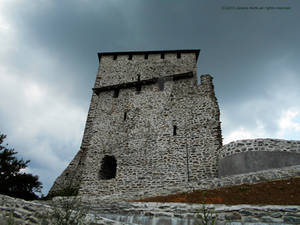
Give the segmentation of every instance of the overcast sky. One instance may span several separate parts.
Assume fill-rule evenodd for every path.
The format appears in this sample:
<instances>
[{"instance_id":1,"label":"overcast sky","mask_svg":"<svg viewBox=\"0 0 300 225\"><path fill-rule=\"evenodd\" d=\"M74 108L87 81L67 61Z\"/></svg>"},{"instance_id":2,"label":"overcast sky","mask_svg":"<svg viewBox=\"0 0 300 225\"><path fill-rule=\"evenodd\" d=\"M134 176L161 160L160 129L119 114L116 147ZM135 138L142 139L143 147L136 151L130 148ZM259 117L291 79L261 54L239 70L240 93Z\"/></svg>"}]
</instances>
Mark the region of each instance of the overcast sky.
<instances>
[{"instance_id":1,"label":"overcast sky","mask_svg":"<svg viewBox=\"0 0 300 225\"><path fill-rule=\"evenodd\" d=\"M300 140L300 107L299 103L300 91L300 1L294 0L130 0L0 0L0 132L8 135L6 142L18 152L20 157L32 160L27 171L39 176L44 186L43 193L46 194L57 176L61 173L79 149L93 87L98 67L97 52L110 51L119 51L177 49L202 49L198 61L198 74L211 74L214 78L215 89L221 111L222 128L224 143L239 139L263 137Z\"/></svg>"}]
</instances>

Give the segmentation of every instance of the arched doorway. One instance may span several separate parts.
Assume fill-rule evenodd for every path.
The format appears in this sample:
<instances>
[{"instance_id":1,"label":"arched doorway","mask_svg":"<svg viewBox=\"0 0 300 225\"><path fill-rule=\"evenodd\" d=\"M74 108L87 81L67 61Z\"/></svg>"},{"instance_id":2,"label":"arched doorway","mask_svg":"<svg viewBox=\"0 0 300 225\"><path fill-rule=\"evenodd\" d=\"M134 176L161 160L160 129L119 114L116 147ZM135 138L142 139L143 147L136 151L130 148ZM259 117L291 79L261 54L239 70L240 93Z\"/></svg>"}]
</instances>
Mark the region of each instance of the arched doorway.
<instances>
[{"instance_id":1,"label":"arched doorway","mask_svg":"<svg viewBox=\"0 0 300 225\"><path fill-rule=\"evenodd\" d=\"M115 178L116 176L117 162L114 156L105 155L101 162L101 167L99 173L99 178L102 179L106 180Z\"/></svg>"}]
</instances>

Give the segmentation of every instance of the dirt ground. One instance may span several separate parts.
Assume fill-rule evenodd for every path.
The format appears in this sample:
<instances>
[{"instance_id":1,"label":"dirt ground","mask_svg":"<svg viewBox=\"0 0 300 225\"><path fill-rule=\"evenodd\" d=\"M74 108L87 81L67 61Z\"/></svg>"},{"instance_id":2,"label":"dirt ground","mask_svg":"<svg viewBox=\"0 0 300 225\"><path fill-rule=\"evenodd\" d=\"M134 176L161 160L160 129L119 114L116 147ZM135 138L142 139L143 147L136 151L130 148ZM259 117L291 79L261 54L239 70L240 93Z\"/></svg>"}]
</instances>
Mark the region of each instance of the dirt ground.
<instances>
[{"instance_id":1,"label":"dirt ground","mask_svg":"<svg viewBox=\"0 0 300 225\"><path fill-rule=\"evenodd\" d=\"M300 177L292 178L292 179L260 183L251 185L241 185L230 187L204 191L196 191L189 193L185 193L177 194L166 196L159 196L151 198L144 199L138 201L145 202L174 202L195 203L218 204L225 204L229 205L242 204L254 204L258 205L262 204L264 205L268 204L273 205L300 205Z\"/></svg>"}]
</instances>

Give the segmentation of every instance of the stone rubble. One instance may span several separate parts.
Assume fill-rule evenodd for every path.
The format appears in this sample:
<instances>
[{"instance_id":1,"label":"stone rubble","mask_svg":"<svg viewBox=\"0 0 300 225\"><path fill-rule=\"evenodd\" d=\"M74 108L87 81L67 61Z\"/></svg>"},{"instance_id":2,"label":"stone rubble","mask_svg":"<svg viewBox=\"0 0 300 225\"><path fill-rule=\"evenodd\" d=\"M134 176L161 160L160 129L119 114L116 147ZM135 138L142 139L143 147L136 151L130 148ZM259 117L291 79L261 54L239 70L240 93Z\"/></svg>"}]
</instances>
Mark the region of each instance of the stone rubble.
<instances>
[{"instance_id":1,"label":"stone rubble","mask_svg":"<svg viewBox=\"0 0 300 225\"><path fill-rule=\"evenodd\" d=\"M82 207L88 207L88 213L84 220L84 224L99 225L126 224L157 225L161 224L168 225L200 224L199 215L203 215L203 205L199 204L171 203L155 203L133 202L101 202L95 203L92 198L88 204L83 204ZM266 206L248 205L233 205L235 206L207 204L205 206L212 214L217 216L217 224L221 225L225 224L232 225L278 224L293 225L300 224L300 206L264 205ZM57 197L52 201L26 201L2 195L0 195L0 225L6 225L10 215L16 224L24 225L43 224L52 224L47 215L49 216L54 204L63 200L68 201L68 198Z\"/></svg>"}]
</instances>

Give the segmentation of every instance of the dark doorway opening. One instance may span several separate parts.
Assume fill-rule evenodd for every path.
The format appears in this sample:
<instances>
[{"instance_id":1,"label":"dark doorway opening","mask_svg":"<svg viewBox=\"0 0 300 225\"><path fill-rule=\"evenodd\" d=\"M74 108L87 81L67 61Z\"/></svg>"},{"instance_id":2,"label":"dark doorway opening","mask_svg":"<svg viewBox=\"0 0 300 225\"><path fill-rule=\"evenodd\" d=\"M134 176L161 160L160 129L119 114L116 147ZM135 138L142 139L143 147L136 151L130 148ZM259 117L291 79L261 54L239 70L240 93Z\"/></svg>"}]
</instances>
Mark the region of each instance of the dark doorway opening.
<instances>
[{"instance_id":1,"label":"dark doorway opening","mask_svg":"<svg viewBox=\"0 0 300 225\"><path fill-rule=\"evenodd\" d=\"M106 155L105 156L102 160L101 164L101 168L99 172L99 176L101 180L102 179L106 180L115 178L116 176L117 162L114 156L110 156Z\"/></svg>"}]
</instances>

